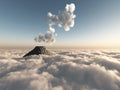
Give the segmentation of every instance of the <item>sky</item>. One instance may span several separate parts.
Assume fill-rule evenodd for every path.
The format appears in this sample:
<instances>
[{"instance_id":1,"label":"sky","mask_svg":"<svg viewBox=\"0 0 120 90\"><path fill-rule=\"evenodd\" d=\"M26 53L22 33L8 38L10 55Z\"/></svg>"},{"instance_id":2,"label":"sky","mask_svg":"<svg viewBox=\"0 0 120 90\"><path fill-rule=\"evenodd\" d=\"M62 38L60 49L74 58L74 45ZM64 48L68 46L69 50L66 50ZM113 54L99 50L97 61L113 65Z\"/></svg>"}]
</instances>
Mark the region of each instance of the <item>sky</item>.
<instances>
[{"instance_id":1,"label":"sky","mask_svg":"<svg viewBox=\"0 0 120 90\"><path fill-rule=\"evenodd\" d=\"M55 14L56 14L60 11L63 11L66 5L67 4L74 3L76 7L75 12L76 16L75 21L75 26L70 29L70 31L65 31L63 28L55 27L57 35L56 40L56 42L51 46L55 47L59 46L72 47L70 46L77 47L120 47L120 0L0 0L0 47L18 46L23 47L27 47L36 45L40 45L34 41L34 38L40 33L45 33L49 28L48 21L49 19L47 15L49 11Z\"/></svg>"}]
</instances>

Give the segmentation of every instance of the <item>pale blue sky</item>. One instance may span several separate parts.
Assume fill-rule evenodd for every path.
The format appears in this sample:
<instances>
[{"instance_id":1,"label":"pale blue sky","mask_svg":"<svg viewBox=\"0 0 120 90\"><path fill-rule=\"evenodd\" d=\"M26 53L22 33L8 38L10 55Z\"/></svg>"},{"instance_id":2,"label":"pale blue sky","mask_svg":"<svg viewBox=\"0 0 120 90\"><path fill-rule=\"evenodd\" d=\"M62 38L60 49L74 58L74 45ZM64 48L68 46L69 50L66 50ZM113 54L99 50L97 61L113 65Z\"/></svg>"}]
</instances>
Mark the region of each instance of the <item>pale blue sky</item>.
<instances>
[{"instance_id":1,"label":"pale blue sky","mask_svg":"<svg viewBox=\"0 0 120 90\"><path fill-rule=\"evenodd\" d=\"M66 4L75 3L76 7L75 15L76 13L75 25L69 32L65 32L63 28L54 27L56 28L56 32L58 35L56 38L56 42L52 45L55 46L102 46L112 46L116 47L120 46L120 0L0 0L0 46L31 46L37 43L34 42L34 37L38 35L40 33L45 33L48 29L48 19L47 14L49 11L57 15L58 11L63 11Z\"/></svg>"}]
</instances>

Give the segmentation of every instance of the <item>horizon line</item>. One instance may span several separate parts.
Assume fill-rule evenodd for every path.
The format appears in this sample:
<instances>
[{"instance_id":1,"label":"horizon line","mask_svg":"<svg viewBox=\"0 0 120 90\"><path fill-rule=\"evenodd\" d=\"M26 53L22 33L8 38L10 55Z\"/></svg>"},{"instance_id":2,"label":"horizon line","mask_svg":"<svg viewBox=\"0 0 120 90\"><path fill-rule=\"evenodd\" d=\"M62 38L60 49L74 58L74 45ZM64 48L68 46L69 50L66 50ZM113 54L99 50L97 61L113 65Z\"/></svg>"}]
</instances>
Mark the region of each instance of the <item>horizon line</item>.
<instances>
[{"instance_id":1,"label":"horizon line","mask_svg":"<svg viewBox=\"0 0 120 90\"><path fill-rule=\"evenodd\" d=\"M120 49L120 46L90 46L92 45L86 46L85 45L83 46L84 45L78 46L68 46L58 45L60 46L56 45L52 45L54 46L45 46L46 47L50 49ZM45 45L34 45L30 46L0 46L0 49L27 49L34 48L36 46L43 46Z\"/></svg>"}]
</instances>

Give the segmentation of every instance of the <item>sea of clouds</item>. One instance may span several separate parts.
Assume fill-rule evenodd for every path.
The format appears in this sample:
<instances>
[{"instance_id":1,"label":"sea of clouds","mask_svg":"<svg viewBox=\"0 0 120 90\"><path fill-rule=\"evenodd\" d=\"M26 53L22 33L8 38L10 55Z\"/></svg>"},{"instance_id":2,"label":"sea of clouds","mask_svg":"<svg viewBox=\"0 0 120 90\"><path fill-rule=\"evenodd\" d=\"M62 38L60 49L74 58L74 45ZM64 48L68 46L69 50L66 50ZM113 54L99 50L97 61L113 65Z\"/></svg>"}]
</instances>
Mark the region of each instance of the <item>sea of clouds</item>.
<instances>
[{"instance_id":1,"label":"sea of clouds","mask_svg":"<svg viewBox=\"0 0 120 90\"><path fill-rule=\"evenodd\" d=\"M52 50L57 53L55 54L57 55L49 56L44 56L46 55L40 56L34 56L30 57L27 59L22 58L23 55L29 51L27 50L18 50L12 49L8 50L2 49L0 51L0 90L120 90L120 51L112 50Z\"/></svg>"}]
</instances>

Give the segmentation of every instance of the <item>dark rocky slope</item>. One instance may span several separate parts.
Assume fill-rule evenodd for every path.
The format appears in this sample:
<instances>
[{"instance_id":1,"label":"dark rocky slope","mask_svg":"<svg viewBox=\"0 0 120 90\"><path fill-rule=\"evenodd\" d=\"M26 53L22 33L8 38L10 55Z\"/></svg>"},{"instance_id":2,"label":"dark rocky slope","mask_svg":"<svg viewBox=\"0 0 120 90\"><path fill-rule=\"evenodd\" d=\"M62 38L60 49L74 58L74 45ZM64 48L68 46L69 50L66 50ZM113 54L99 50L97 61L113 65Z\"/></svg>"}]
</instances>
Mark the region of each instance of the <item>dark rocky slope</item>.
<instances>
[{"instance_id":1,"label":"dark rocky slope","mask_svg":"<svg viewBox=\"0 0 120 90\"><path fill-rule=\"evenodd\" d=\"M46 48L47 47L41 46L36 46L35 48L23 56L24 57L25 57L33 55L40 55L38 54L47 55L53 55L53 52L48 51Z\"/></svg>"}]
</instances>

